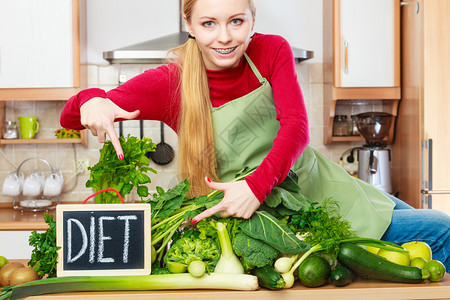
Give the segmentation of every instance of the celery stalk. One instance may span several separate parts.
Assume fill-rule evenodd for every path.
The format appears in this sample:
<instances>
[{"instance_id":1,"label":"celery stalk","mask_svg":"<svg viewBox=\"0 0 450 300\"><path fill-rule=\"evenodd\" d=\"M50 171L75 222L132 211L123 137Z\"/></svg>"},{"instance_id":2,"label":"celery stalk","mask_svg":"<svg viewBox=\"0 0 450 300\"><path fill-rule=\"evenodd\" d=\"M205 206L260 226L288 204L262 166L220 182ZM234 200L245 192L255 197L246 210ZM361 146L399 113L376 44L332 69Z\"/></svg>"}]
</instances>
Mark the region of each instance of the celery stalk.
<instances>
[{"instance_id":1,"label":"celery stalk","mask_svg":"<svg viewBox=\"0 0 450 300\"><path fill-rule=\"evenodd\" d=\"M134 276L77 276L54 278L42 279L3 289L0 295L0 299L7 299L14 300L30 296L53 293L58 293L96 291L155 290L196 289L215 289L238 290L255 290L259 289L257 277L252 275L242 274L223 274L213 273L197 278L187 273L179 274L150 275Z\"/></svg>"}]
</instances>

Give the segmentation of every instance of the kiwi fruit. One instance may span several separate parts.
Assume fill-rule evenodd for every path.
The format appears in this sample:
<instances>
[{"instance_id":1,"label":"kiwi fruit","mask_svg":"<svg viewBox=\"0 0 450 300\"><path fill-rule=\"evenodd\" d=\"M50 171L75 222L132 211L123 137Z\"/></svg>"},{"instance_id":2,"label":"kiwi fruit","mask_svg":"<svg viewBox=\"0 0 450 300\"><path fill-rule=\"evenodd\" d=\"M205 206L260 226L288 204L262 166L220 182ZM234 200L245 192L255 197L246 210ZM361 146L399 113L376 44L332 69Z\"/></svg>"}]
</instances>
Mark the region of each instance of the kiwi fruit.
<instances>
[{"instance_id":1,"label":"kiwi fruit","mask_svg":"<svg viewBox=\"0 0 450 300\"><path fill-rule=\"evenodd\" d=\"M17 269L19 268L23 268L25 267L24 264L23 264L19 262L10 262L2 267L0 270L0 283L2 286L6 286L10 285L9 283L9 279L12 272Z\"/></svg>"},{"instance_id":2,"label":"kiwi fruit","mask_svg":"<svg viewBox=\"0 0 450 300\"><path fill-rule=\"evenodd\" d=\"M9 280L9 284L12 285L17 285L31 281L38 280L39 278L37 271L29 267L25 267L21 268L18 268L14 270L13 271L10 275Z\"/></svg>"}]
</instances>

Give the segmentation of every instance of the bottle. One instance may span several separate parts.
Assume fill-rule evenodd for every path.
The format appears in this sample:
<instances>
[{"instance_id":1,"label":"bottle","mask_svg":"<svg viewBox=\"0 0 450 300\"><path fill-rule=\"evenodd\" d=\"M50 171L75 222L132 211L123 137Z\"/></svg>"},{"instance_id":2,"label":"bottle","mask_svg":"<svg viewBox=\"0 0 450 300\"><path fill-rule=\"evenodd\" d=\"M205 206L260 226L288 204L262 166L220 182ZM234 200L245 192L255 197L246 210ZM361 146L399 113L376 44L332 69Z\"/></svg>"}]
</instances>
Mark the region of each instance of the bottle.
<instances>
[{"instance_id":1,"label":"bottle","mask_svg":"<svg viewBox=\"0 0 450 300\"><path fill-rule=\"evenodd\" d=\"M333 126L333 136L345 136L349 135L349 128L348 124L347 117L346 115L336 115L334 119Z\"/></svg>"},{"instance_id":2,"label":"bottle","mask_svg":"<svg viewBox=\"0 0 450 300\"><path fill-rule=\"evenodd\" d=\"M3 125L3 138L6 139L17 139L18 137L18 129L15 121L5 121Z\"/></svg>"}]
</instances>

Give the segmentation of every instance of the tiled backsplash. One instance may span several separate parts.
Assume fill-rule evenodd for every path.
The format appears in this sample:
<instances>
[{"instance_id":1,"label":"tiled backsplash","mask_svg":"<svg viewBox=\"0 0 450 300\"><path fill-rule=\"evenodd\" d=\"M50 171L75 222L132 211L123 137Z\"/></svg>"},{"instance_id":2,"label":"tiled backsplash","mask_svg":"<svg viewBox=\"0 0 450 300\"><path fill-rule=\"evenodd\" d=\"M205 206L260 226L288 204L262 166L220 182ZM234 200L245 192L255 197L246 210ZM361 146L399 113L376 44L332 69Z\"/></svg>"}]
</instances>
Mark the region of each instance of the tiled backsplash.
<instances>
[{"instance_id":1,"label":"tiled backsplash","mask_svg":"<svg viewBox=\"0 0 450 300\"><path fill-rule=\"evenodd\" d=\"M15 170L20 163L29 157L39 157L48 160L54 168L62 171L65 179L64 193L59 197L62 202L82 201L94 192L84 186L90 174L75 175L73 168L74 158L88 158L92 166L99 160L99 150L102 146L95 137L88 133L88 147L68 144L41 144L7 145L1 149L6 156L0 155L0 182L2 183L11 171ZM332 160L337 162L344 151L354 145L350 143L343 143L335 145L323 145L323 121L324 113L323 86L328 80L324 73L322 64L303 63L297 65L298 78L303 92L309 116L311 146ZM47 138L54 137L54 131L60 127L58 118L65 102L45 101L6 102L6 119L15 120L22 115L36 115L40 123L40 129L36 138ZM127 80L147 69L157 67L153 65L128 64L122 65L116 64L112 65L89 65L88 70L88 81L89 87L97 87L107 90L114 88L119 84L119 79ZM169 127L165 125L165 141L175 149L175 158L169 165L161 166L151 163L151 167L157 170L157 174L149 173L152 183L148 187L153 192L156 186L160 186L166 189L176 184L177 180L177 157L178 149L177 136ZM160 142L160 121L144 121L144 136L151 138L156 144ZM140 137L139 121L127 121L123 123L123 135L131 134ZM37 160L24 164L24 170L31 170L38 168L45 170L45 165L41 165ZM11 197L0 195L0 202L13 202ZM138 200L137 194L129 196L129 200ZM116 128L118 133L118 124Z\"/></svg>"}]
</instances>

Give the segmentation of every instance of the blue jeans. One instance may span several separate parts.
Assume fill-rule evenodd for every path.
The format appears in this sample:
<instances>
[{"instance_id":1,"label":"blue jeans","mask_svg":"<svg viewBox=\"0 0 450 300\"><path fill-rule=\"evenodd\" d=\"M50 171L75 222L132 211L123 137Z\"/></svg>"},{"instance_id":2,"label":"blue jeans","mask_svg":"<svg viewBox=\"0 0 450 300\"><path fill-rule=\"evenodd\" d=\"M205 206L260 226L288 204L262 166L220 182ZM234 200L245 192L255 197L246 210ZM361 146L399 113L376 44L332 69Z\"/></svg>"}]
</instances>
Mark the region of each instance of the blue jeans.
<instances>
[{"instance_id":1,"label":"blue jeans","mask_svg":"<svg viewBox=\"0 0 450 300\"><path fill-rule=\"evenodd\" d=\"M433 259L439 260L445 265L447 273L450 273L450 217L446 214L440 211L431 209L415 209L404 202L390 195L387 195L394 201L396 205L394 209L391 223L381 239L401 245L404 243L417 240L423 241L430 245L433 253Z\"/></svg>"}]
</instances>

